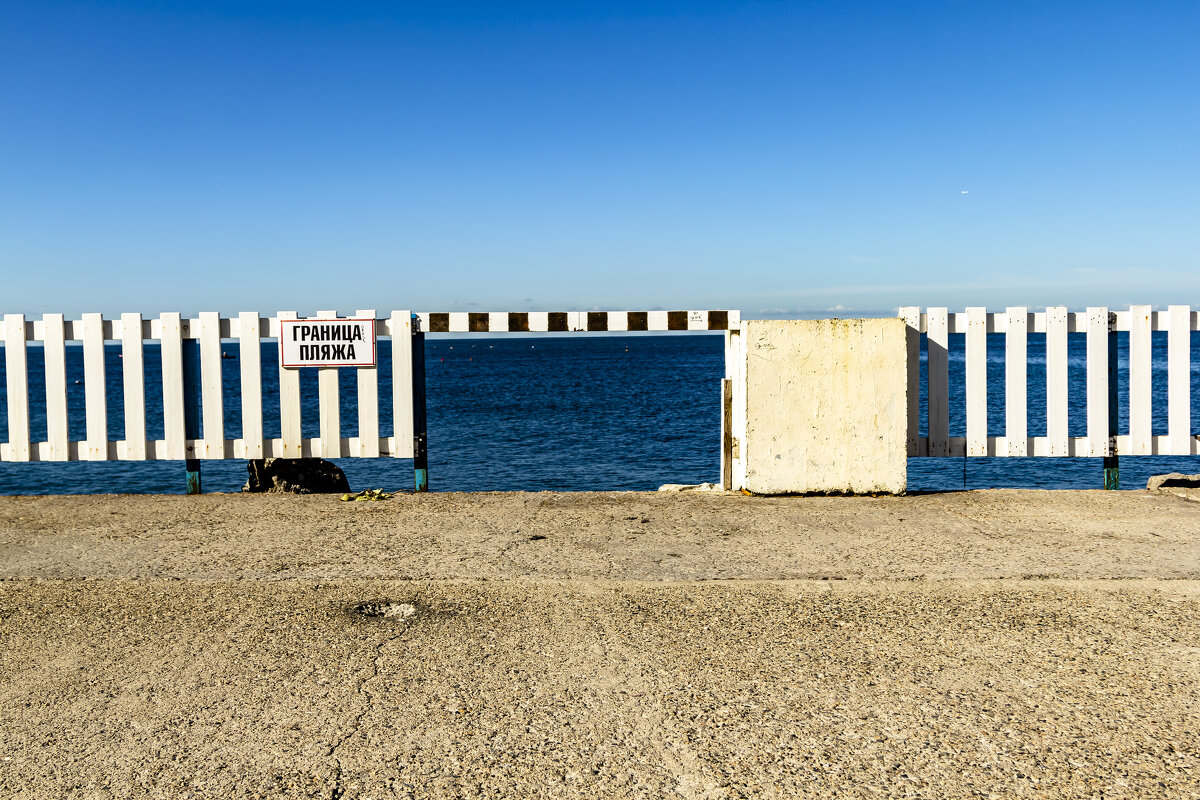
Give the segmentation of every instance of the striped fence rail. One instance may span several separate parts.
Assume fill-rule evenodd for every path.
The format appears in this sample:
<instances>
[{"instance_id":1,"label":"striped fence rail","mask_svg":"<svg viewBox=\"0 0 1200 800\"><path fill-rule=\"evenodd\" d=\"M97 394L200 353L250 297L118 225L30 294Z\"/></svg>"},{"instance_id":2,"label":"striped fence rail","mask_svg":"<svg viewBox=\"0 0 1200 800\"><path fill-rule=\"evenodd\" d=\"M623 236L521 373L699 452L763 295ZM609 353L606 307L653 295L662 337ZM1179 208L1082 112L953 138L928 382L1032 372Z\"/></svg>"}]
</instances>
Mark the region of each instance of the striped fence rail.
<instances>
[{"instance_id":1,"label":"striped fence rail","mask_svg":"<svg viewBox=\"0 0 1200 800\"><path fill-rule=\"evenodd\" d=\"M724 331L740 324L738 311L428 312L395 311L379 317L374 310L359 310L349 318L375 318L377 336L391 337L393 436L380 436L378 369L357 367L358 436L342 437L338 367L318 368L319 436L306 438L301 434L302 400L298 370L263 363L260 342L278 338L281 319L300 319L295 312L279 312L271 318L248 311L228 318L209 311L190 319L173 312L146 319L135 313L108 320L98 313L72 320L50 313L36 319L19 314L4 314L0 342L4 347L8 441L0 444L0 461L147 460L370 457L423 458L424 426L423 334L427 333L642 331ZM68 438L66 343L82 342L85 404L85 438L76 442ZM226 440L221 340L239 341L241 437ZM147 438L143 348L148 340L161 347L163 439ZM125 438L109 441L104 343L120 343ZM46 441L31 441L27 346L32 342L44 348ZM263 435L262 369L279 369L279 438ZM193 369L184 343L198 342L198 369ZM335 311L322 311L310 319L339 319Z\"/></svg>"},{"instance_id":2,"label":"striped fence rail","mask_svg":"<svg viewBox=\"0 0 1200 800\"><path fill-rule=\"evenodd\" d=\"M927 436L919 436L920 339L910 335L909 372L908 455L916 457L971 456L1053 456L1200 455L1200 437L1192 432L1192 395L1191 331L1200 330L1200 313L1187 306L1171 306L1165 311L1155 311L1149 306L1132 306L1121 312L1098 306L1079 313L1055 306L1034 314L1024 307L1011 307L1002 312L989 312L980 306L952 314L945 308L902 307L899 314L913 331L926 335ZM1045 333L1046 436L1028 436L1028 334ZM1082 334L1086 340L1086 436L1069 436L1068 373L1068 334ZM988 435L987 334L1004 335L1004 436ZM949 335L965 334L965 437L949 436ZM1152 332L1167 332L1167 433L1153 433ZM1128 433L1118 434L1117 384L1123 378L1128 389ZM1128 333L1128 367L1126 375L1118 373L1117 333Z\"/></svg>"},{"instance_id":3,"label":"striped fence rail","mask_svg":"<svg viewBox=\"0 0 1200 800\"><path fill-rule=\"evenodd\" d=\"M459 332L467 333L548 332L606 332L726 331L737 328L740 323L740 312L727 310L711 310L673 311L656 310L650 311L502 312L419 312L420 330L434 333Z\"/></svg>"}]
</instances>

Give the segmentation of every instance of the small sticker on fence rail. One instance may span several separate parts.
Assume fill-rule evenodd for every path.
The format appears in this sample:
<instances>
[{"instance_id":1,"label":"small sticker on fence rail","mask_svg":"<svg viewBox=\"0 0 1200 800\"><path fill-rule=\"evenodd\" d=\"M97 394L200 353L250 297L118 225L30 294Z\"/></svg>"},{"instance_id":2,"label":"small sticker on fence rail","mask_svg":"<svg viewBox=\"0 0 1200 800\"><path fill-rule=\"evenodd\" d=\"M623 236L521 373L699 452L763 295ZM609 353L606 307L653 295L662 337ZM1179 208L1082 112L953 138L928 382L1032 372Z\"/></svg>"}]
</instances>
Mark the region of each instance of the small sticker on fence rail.
<instances>
[{"instance_id":1,"label":"small sticker on fence rail","mask_svg":"<svg viewBox=\"0 0 1200 800\"><path fill-rule=\"evenodd\" d=\"M372 367L376 365L376 339L374 319L300 319L296 320L280 320L280 364L286 368L313 367Z\"/></svg>"}]
</instances>

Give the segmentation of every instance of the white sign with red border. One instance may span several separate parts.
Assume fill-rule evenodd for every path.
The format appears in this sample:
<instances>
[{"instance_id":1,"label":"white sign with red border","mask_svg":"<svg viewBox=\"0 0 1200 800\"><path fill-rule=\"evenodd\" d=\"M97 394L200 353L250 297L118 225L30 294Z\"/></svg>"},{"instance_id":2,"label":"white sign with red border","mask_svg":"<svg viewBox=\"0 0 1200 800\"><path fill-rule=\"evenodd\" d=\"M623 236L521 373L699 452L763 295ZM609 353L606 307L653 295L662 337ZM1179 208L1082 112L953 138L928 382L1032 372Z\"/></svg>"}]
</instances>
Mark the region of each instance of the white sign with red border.
<instances>
[{"instance_id":1,"label":"white sign with red border","mask_svg":"<svg viewBox=\"0 0 1200 800\"><path fill-rule=\"evenodd\" d=\"M312 319L280 320L280 365L286 368L313 367L376 367L376 336L374 319L351 319Z\"/></svg>"}]
</instances>

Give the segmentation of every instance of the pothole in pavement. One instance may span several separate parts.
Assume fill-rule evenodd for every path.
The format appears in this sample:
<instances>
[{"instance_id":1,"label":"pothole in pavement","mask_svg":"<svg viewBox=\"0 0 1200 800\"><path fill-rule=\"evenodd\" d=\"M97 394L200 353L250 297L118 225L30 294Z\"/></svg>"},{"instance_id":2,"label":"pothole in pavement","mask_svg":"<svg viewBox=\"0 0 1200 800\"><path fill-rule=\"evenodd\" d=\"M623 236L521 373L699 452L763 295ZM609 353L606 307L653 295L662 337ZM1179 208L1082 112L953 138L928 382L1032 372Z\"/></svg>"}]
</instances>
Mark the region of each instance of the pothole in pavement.
<instances>
[{"instance_id":1,"label":"pothole in pavement","mask_svg":"<svg viewBox=\"0 0 1200 800\"><path fill-rule=\"evenodd\" d=\"M417 608L410 603L384 600L363 602L352 606L351 611L354 615L370 619L395 619L404 620L412 618L417 612Z\"/></svg>"}]
</instances>

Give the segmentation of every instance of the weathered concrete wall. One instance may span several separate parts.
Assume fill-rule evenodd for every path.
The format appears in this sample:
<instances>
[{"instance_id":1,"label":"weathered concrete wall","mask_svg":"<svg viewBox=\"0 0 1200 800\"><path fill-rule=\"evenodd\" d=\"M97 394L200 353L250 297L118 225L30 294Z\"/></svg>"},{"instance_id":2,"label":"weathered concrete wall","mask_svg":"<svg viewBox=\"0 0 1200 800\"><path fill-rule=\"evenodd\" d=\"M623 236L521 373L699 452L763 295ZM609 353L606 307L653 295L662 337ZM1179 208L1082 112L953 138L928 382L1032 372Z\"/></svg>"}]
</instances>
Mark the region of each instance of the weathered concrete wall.
<instances>
[{"instance_id":1,"label":"weathered concrete wall","mask_svg":"<svg viewBox=\"0 0 1200 800\"><path fill-rule=\"evenodd\" d=\"M745 426L737 446L744 465L744 489L763 494L819 492L902 493L906 487L907 383L906 323L901 318L803 321L748 321L743 323L745 366Z\"/></svg>"}]
</instances>

